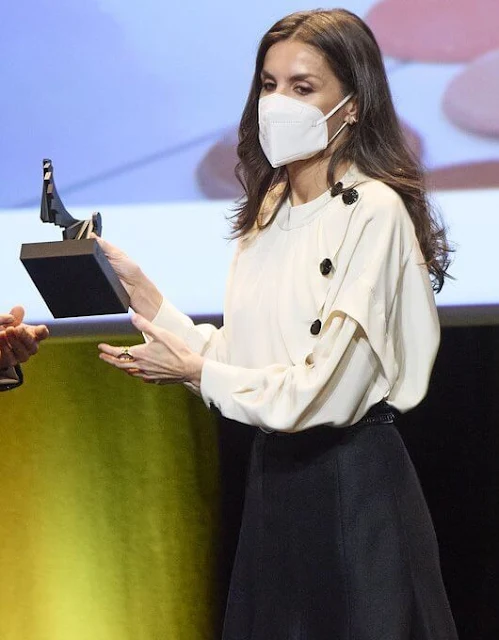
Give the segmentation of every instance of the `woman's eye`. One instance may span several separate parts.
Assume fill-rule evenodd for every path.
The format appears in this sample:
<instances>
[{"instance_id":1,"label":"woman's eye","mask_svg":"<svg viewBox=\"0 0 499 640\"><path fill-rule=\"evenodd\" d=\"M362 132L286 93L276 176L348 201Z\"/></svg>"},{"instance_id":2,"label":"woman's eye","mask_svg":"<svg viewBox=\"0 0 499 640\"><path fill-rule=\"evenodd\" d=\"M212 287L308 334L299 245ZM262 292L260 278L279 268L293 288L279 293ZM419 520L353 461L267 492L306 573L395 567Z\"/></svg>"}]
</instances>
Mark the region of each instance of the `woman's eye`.
<instances>
[{"instance_id":1,"label":"woman's eye","mask_svg":"<svg viewBox=\"0 0 499 640\"><path fill-rule=\"evenodd\" d=\"M297 86L296 85L295 90L299 95L307 95L312 92L312 89L310 87L306 86Z\"/></svg>"},{"instance_id":2,"label":"woman's eye","mask_svg":"<svg viewBox=\"0 0 499 640\"><path fill-rule=\"evenodd\" d=\"M271 82L267 81L262 83L262 89L265 91L271 91L275 88L275 84Z\"/></svg>"}]
</instances>

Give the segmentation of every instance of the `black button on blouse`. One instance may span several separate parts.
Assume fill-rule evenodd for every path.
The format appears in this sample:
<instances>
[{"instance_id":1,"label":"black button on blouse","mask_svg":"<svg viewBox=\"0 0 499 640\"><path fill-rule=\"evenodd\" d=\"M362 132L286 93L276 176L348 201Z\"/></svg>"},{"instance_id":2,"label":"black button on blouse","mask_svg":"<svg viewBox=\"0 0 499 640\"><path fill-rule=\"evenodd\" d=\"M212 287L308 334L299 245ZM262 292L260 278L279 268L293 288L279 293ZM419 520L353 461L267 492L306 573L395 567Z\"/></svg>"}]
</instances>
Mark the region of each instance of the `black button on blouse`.
<instances>
[{"instance_id":1,"label":"black button on blouse","mask_svg":"<svg viewBox=\"0 0 499 640\"><path fill-rule=\"evenodd\" d=\"M329 258L325 258L319 265L321 274L326 277L331 271L333 266L331 261Z\"/></svg>"},{"instance_id":2,"label":"black button on blouse","mask_svg":"<svg viewBox=\"0 0 499 640\"><path fill-rule=\"evenodd\" d=\"M316 319L312 324L310 328L310 331L312 335L318 335L320 332L322 324L320 320L321 319Z\"/></svg>"},{"instance_id":3,"label":"black button on blouse","mask_svg":"<svg viewBox=\"0 0 499 640\"><path fill-rule=\"evenodd\" d=\"M357 200L359 196L358 192L354 189L353 188L346 191L342 194L342 196L343 202L348 205L350 205L354 204Z\"/></svg>"},{"instance_id":4,"label":"black button on blouse","mask_svg":"<svg viewBox=\"0 0 499 640\"><path fill-rule=\"evenodd\" d=\"M342 192L343 188L343 184L342 182L338 182L334 184L334 185L331 189L331 196L334 197L338 195Z\"/></svg>"}]
</instances>

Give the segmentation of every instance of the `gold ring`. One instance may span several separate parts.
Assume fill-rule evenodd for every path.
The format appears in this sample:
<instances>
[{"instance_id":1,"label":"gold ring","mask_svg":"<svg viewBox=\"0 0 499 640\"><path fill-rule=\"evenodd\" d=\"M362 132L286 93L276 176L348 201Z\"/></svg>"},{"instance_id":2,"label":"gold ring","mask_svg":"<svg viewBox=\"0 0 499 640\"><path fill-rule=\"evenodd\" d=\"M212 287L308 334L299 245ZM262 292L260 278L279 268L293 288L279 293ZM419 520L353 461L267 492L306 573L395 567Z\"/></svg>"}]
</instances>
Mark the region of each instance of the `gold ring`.
<instances>
[{"instance_id":1,"label":"gold ring","mask_svg":"<svg viewBox=\"0 0 499 640\"><path fill-rule=\"evenodd\" d=\"M126 346L125 346L117 357L120 360L131 361L135 360L134 359L133 355L129 352L130 347Z\"/></svg>"}]
</instances>

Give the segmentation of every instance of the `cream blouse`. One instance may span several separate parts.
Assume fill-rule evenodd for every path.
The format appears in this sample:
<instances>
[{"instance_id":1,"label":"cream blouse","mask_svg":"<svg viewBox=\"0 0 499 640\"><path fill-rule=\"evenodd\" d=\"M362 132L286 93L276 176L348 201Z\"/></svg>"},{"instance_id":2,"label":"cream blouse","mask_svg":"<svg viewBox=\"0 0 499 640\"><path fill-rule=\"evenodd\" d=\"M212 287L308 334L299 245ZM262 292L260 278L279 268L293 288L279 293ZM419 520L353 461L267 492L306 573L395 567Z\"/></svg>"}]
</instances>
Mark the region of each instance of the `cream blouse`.
<instances>
[{"instance_id":1,"label":"cream blouse","mask_svg":"<svg viewBox=\"0 0 499 640\"><path fill-rule=\"evenodd\" d=\"M225 417L266 429L293 432L324 424L337 428L355 423L376 403L383 399L402 412L417 405L426 393L439 342L439 323L429 278L410 217L399 195L386 185L363 175L352 166L342 179L343 187L353 187L355 191L333 197L329 191L304 205L283 204L271 226L240 242L230 270L224 313L224 326L218 330L211 325L197 325L165 300L153 322L182 337L191 349L205 356L200 391L207 406L216 406Z\"/></svg>"}]
</instances>

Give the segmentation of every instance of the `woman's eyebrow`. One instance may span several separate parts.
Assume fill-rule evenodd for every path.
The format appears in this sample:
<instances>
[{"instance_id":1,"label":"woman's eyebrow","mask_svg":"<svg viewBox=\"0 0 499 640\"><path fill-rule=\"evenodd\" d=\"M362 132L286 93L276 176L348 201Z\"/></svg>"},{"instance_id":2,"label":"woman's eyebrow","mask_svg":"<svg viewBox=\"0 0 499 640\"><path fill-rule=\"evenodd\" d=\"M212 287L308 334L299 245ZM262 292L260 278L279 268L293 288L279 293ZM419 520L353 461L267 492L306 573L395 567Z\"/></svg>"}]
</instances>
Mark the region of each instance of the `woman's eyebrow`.
<instances>
[{"instance_id":1,"label":"woman's eyebrow","mask_svg":"<svg viewBox=\"0 0 499 640\"><path fill-rule=\"evenodd\" d=\"M321 80L321 78L311 73L304 73L300 74L295 74L289 79L293 81L307 80L311 78L318 80Z\"/></svg>"},{"instance_id":2,"label":"woman's eyebrow","mask_svg":"<svg viewBox=\"0 0 499 640\"><path fill-rule=\"evenodd\" d=\"M310 78L313 78L317 80L323 80L319 77L311 73L301 73L299 74L295 74L288 79L291 81L295 81L306 80ZM269 72L263 69L260 75L264 78L267 78L275 81L275 77Z\"/></svg>"}]
</instances>

